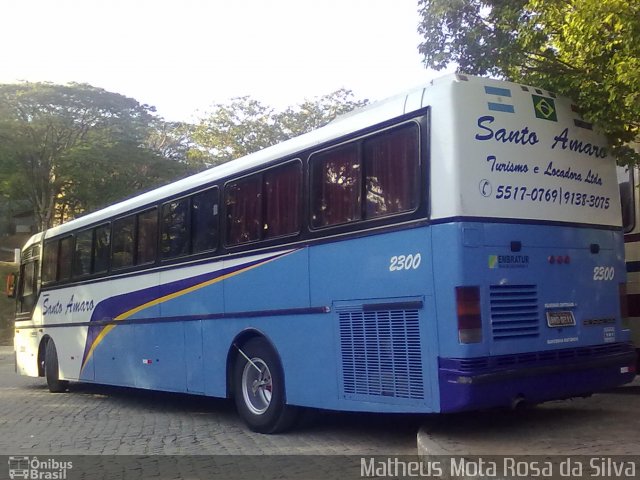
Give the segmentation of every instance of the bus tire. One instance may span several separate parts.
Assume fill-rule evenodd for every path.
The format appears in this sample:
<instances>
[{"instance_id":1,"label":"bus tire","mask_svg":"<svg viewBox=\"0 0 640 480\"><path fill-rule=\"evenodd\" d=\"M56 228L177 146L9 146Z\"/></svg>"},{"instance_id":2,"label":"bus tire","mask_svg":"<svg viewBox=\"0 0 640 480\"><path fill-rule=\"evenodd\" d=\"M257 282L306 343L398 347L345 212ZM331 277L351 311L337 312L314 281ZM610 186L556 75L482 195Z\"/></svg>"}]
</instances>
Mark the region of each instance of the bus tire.
<instances>
[{"instance_id":1,"label":"bus tire","mask_svg":"<svg viewBox=\"0 0 640 480\"><path fill-rule=\"evenodd\" d=\"M239 352L234 367L234 398L238 413L243 420L252 431L269 434L281 432L291 427L295 421L298 413L298 408L286 405L286 398L283 369L278 355L265 339L258 337L249 340L241 347L241 351L252 361L250 362Z\"/></svg>"},{"instance_id":2,"label":"bus tire","mask_svg":"<svg viewBox=\"0 0 640 480\"><path fill-rule=\"evenodd\" d=\"M52 339L49 339L46 344L45 351L45 375L48 387L50 392L55 393L66 392L69 382L59 379L59 366L56 347Z\"/></svg>"}]
</instances>

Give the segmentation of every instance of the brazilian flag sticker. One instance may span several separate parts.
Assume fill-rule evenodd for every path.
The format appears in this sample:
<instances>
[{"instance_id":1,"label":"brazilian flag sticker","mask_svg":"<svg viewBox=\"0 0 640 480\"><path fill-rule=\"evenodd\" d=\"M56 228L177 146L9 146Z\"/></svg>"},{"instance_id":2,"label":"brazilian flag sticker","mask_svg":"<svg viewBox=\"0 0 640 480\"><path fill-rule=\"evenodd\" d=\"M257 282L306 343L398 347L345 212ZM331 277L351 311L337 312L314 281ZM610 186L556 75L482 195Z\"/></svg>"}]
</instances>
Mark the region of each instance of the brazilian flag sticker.
<instances>
[{"instance_id":1,"label":"brazilian flag sticker","mask_svg":"<svg viewBox=\"0 0 640 480\"><path fill-rule=\"evenodd\" d=\"M551 98L536 95L532 95L533 104L534 106L535 116L538 118L557 122L557 117L555 105L554 100Z\"/></svg>"}]
</instances>

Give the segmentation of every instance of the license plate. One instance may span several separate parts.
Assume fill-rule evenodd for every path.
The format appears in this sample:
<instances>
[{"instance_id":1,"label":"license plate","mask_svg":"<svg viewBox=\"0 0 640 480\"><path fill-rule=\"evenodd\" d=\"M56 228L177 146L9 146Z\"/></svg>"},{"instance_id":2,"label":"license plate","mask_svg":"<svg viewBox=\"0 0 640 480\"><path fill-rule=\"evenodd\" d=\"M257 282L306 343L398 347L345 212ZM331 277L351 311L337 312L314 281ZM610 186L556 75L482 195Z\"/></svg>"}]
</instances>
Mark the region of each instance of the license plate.
<instances>
[{"instance_id":1,"label":"license plate","mask_svg":"<svg viewBox=\"0 0 640 480\"><path fill-rule=\"evenodd\" d=\"M571 311L553 311L551 312L546 312L547 323L549 327L554 327L575 326L576 324L574 316Z\"/></svg>"}]
</instances>

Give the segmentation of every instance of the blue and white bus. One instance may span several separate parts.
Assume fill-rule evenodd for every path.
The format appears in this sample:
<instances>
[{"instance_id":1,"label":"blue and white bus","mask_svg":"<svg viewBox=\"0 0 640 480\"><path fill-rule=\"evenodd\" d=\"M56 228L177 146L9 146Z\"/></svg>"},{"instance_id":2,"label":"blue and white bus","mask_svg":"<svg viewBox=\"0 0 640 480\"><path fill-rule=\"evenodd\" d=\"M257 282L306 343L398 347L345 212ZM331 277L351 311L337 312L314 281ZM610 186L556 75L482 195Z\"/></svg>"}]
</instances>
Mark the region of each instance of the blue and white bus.
<instances>
[{"instance_id":1,"label":"blue and white bus","mask_svg":"<svg viewBox=\"0 0 640 480\"><path fill-rule=\"evenodd\" d=\"M15 345L18 373L46 377L50 391L64 391L69 380L234 398L241 417L256 432L276 432L291 425L301 407L366 412L453 412L581 396L629 382L634 376L635 353L622 323L626 277L616 168L603 139L568 100L534 87L454 74L349 115L315 131L122 202L35 235L23 248L17 298Z\"/></svg>"}]
</instances>

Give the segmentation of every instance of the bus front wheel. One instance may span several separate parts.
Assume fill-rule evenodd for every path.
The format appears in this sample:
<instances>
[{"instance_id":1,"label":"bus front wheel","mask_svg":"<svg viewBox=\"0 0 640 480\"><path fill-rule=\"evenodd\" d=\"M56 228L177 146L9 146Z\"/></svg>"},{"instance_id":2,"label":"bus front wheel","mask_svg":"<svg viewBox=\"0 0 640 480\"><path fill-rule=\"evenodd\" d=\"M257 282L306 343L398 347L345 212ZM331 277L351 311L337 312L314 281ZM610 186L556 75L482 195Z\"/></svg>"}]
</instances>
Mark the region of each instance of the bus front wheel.
<instances>
[{"instance_id":1,"label":"bus front wheel","mask_svg":"<svg viewBox=\"0 0 640 480\"><path fill-rule=\"evenodd\" d=\"M58 393L66 391L68 386L68 382L59 379L59 366L56 347L52 339L49 339L46 344L45 351L45 363L44 367L47 384L50 392L54 393Z\"/></svg>"},{"instance_id":2,"label":"bus front wheel","mask_svg":"<svg viewBox=\"0 0 640 480\"><path fill-rule=\"evenodd\" d=\"M262 338L252 338L240 347L234 369L234 397L238 413L252 431L263 433L277 433L285 430L293 424L296 419L298 408L286 405L286 400L283 369L277 354L268 342Z\"/></svg>"}]
</instances>

